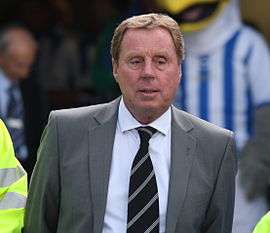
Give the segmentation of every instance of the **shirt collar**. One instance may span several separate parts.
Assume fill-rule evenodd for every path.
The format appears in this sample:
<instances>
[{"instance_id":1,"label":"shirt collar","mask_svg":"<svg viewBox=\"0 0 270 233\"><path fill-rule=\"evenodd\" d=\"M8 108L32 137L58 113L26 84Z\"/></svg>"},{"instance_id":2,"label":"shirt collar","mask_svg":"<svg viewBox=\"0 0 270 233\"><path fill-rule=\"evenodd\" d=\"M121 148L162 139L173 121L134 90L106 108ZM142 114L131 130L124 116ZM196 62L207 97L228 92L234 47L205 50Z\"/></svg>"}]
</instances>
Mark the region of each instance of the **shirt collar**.
<instances>
[{"instance_id":1,"label":"shirt collar","mask_svg":"<svg viewBox=\"0 0 270 233\"><path fill-rule=\"evenodd\" d=\"M144 125L143 125L134 118L125 105L125 104L122 96L119 106L118 117L118 121L121 132L123 132L131 130L141 126L146 126ZM149 124L147 125L156 129L161 133L165 135L167 135L168 134L171 127L171 107L169 107L167 111L164 113L157 119Z\"/></svg>"}]
</instances>

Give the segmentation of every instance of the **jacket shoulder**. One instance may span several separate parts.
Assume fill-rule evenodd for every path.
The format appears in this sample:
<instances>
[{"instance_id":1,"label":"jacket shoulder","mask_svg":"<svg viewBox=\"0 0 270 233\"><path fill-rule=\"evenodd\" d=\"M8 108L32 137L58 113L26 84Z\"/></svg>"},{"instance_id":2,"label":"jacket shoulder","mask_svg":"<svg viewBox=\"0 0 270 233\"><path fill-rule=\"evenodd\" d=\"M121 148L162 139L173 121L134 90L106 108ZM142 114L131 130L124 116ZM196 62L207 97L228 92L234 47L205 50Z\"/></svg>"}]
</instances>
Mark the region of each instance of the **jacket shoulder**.
<instances>
[{"instance_id":1,"label":"jacket shoulder","mask_svg":"<svg viewBox=\"0 0 270 233\"><path fill-rule=\"evenodd\" d=\"M94 105L83 107L67 109L57 110L51 112L50 115L49 120L54 119L61 125L72 125L75 127L80 125L85 127L87 123L88 124L95 126L93 125L101 124L109 120L116 114L118 107L119 102L119 98L117 99L112 101L108 103Z\"/></svg>"},{"instance_id":2,"label":"jacket shoulder","mask_svg":"<svg viewBox=\"0 0 270 233\"><path fill-rule=\"evenodd\" d=\"M195 137L200 139L201 140L205 139L217 141L215 140L224 140L224 138L233 137L233 132L224 128L218 126L193 115L184 111L183 111L176 108L174 110L175 117L181 120L178 121L180 121L182 126L186 127L186 130L191 131L191 134Z\"/></svg>"}]
</instances>

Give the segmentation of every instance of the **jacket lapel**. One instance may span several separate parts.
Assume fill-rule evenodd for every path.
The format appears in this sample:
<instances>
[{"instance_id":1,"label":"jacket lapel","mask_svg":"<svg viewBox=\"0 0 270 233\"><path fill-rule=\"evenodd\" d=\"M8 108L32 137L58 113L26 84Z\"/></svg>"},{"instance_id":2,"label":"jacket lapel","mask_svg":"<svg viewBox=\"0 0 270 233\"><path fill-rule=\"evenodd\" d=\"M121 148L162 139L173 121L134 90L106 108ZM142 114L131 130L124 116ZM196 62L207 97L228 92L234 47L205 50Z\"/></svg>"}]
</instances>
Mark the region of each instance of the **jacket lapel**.
<instances>
[{"instance_id":1,"label":"jacket lapel","mask_svg":"<svg viewBox=\"0 0 270 233\"><path fill-rule=\"evenodd\" d=\"M90 188L92 196L94 225L93 233L98 233L102 232L105 211L107 198L108 188L113 146L117 121L117 117L119 102L119 98L107 107L109 108L96 111L93 115L97 122L95 127L90 126L89 135L89 162ZM172 132L171 153L171 159L170 178L166 226L166 232L170 233L175 232L175 229L178 218L184 199L193 158L193 154L196 146L196 140L188 134L188 131L192 130L192 124L177 110L173 108Z\"/></svg>"},{"instance_id":2,"label":"jacket lapel","mask_svg":"<svg viewBox=\"0 0 270 233\"><path fill-rule=\"evenodd\" d=\"M168 200L167 214L166 225L166 232L171 233L175 232L176 225L178 218L180 212L185 198L186 189L189 181L189 174L191 169L193 158L194 151L196 146L196 139L191 136L188 132L192 130L193 127L191 122L184 117L183 113L173 108L172 132L171 147L171 159L170 178Z\"/></svg>"},{"instance_id":3,"label":"jacket lapel","mask_svg":"<svg viewBox=\"0 0 270 233\"><path fill-rule=\"evenodd\" d=\"M118 105L119 101L117 100L106 110L98 111L94 118L99 122L98 126L89 130L89 163L90 185L91 194L92 194L94 226L93 232L98 233L102 232L102 229L106 205L107 193L111 163L113 146L115 134L117 119L117 113Z\"/></svg>"}]
</instances>

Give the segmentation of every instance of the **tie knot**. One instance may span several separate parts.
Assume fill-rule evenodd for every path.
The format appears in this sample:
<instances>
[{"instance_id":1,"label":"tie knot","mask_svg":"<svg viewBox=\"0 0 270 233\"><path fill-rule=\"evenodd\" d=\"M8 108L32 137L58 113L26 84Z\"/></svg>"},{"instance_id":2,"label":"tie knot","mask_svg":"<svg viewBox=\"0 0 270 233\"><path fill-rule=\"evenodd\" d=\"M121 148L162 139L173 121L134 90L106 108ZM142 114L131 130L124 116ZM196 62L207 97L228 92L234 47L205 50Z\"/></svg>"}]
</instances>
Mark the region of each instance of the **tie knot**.
<instances>
[{"instance_id":1,"label":"tie knot","mask_svg":"<svg viewBox=\"0 0 270 233\"><path fill-rule=\"evenodd\" d=\"M155 134L157 130L149 126L145 127L141 127L137 128L137 130L139 134L141 141L141 143L146 143L144 142L148 143L151 137Z\"/></svg>"}]
</instances>

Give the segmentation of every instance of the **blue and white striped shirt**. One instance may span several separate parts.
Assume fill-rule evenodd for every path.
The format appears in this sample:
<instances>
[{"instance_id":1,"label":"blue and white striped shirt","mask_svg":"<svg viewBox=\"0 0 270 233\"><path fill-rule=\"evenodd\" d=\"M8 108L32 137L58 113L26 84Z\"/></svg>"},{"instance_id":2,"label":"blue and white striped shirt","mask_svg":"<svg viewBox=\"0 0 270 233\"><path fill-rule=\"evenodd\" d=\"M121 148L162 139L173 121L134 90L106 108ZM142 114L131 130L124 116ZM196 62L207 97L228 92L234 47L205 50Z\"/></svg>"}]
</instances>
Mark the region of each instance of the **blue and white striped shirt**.
<instances>
[{"instance_id":1,"label":"blue and white striped shirt","mask_svg":"<svg viewBox=\"0 0 270 233\"><path fill-rule=\"evenodd\" d=\"M260 34L247 26L241 26L222 46L222 48L218 47L207 53L201 54L187 51L186 58L182 68L183 70L182 79L175 103L179 107L193 114L213 123L231 130L235 132L236 139L238 148L242 148L247 139L252 133L252 119L255 108L261 105L270 104L270 58L269 49L266 43L263 39Z\"/></svg>"}]
</instances>

